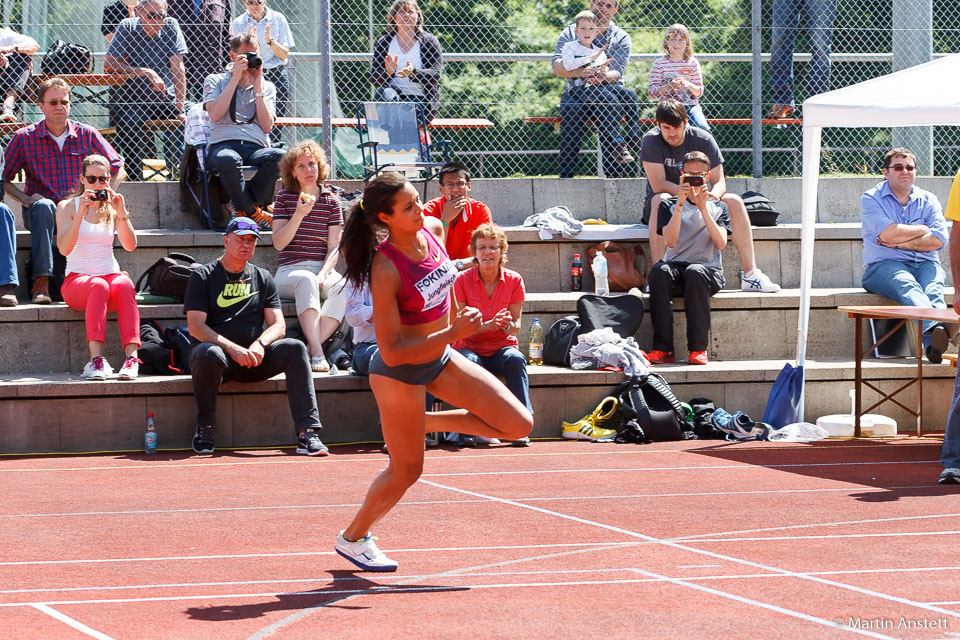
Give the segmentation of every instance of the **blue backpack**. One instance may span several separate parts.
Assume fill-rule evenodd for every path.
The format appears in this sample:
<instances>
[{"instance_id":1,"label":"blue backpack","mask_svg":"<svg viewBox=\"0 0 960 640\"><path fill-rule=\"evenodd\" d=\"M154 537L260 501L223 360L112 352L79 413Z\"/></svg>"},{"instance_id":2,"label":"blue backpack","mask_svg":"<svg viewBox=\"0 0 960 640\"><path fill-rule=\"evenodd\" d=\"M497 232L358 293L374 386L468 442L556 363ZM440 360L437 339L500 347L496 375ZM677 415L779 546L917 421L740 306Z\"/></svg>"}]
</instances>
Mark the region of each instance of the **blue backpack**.
<instances>
[{"instance_id":1,"label":"blue backpack","mask_svg":"<svg viewBox=\"0 0 960 640\"><path fill-rule=\"evenodd\" d=\"M771 390L762 421L777 429L796 422L798 418L798 406L801 398L803 379L803 368L799 366L795 367L788 362L778 375Z\"/></svg>"}]
</instances>

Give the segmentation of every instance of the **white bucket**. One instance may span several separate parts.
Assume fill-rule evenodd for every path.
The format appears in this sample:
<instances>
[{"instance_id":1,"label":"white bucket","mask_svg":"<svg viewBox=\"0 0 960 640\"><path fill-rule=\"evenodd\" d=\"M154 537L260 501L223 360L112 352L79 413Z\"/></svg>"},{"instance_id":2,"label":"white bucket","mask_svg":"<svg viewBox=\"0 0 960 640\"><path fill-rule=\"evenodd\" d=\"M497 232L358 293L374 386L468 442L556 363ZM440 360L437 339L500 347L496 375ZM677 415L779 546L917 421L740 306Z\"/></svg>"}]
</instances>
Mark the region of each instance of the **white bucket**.
<instances>
[{"instance_id":1,"label":"white bucket","mask_svg":"<svg viewBox=\"0 0 960 640\"><path fill-rule=\"evenodd\" d=\"M831 437L854 437L855 390L851 389L849 393L851 400L851 414L834 414L821 417L816 422L817 426L827 430ZM886 416L875 414L865 414L860 417L861 437L884 437L897 435L897 424L895 420Z\"/></svg>"}]
</instances>

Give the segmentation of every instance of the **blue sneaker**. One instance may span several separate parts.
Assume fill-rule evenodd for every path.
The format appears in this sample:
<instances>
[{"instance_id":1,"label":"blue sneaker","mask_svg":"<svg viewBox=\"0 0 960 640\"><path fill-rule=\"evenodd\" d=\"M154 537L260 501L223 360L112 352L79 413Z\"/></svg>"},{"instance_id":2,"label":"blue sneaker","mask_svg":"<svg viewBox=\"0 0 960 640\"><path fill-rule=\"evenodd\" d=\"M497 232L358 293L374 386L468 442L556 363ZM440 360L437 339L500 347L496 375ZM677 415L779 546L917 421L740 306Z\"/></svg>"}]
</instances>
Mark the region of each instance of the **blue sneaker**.
<instances>
[{"instance_id":1,"label":"blue sneaker","mask_svg":"<svg viewBox=\"0 0 960 640\"><path fill-rule=\"evenodd\" d=\"M710 420L713 425L725 433L729 433L731 424L733 420L733 415L721 408L717 408L713 413Z\"/></svg>"},{"instance_id":2,"label":"blue sneaker","mask_svg":"<svg viewBox=\"0 0 960 640\"><path fill-rule=\"evenodd\" d=\"M711 418L713 424L726 434L728 440L751 440L755 439L766 440L771 429L770 425L752 420L749 415L741 411L737 411L733 415L722 409L717 409Z\"/></svg>"}]
</instances>

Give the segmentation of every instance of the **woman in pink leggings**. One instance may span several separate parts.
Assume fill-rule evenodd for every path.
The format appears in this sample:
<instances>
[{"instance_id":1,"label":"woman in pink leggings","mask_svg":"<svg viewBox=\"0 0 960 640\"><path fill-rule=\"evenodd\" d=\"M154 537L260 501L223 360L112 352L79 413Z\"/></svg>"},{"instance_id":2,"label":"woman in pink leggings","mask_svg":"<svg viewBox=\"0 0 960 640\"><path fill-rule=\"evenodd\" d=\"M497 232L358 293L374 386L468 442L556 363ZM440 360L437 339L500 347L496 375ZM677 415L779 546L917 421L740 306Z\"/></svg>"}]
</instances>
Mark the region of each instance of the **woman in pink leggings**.
<instances>
[{"instance_id":1,"label":"woman in pink leggings","mask_svg":"<svg viewBox=\"0 0 960 640\"><path fill-rule=\"evenodd\" d=\"M92 360L84 368L83 377L93 380L103 380L113 370L101 355L106 337L107 311L116 311L126 359L119 372L119 379L131 380L137 378L139 362L137 351L141 343L139 335L139 313L135 297L135 287L127 273L121 271L113 253L113 237L118 236L124 249L131 252L137 247L137 238L122 195L112 190L109 183L111 175L109 161L101 155L89 155L83 161L80 183L73 196L61 201L56 212L58 250L67 258L67 275L61 289L64 300L71 308L85 311L86 335Z\"/></svg>"}]
</instances>

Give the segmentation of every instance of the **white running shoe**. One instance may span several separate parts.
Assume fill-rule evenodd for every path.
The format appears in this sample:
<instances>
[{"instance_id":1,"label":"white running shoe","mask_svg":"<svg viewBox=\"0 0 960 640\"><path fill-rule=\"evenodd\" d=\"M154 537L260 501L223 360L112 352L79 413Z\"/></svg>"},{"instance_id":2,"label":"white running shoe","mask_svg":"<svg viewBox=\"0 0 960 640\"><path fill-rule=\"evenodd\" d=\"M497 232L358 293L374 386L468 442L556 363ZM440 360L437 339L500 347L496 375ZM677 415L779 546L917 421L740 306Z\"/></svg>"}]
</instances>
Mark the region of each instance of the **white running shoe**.
<instances>
[{"instance_id":1,"label":"white running shoe","mask_svg":"<svg viewBox=\"0 0 960 640\"><path fill-rule=\"evenodd\" d=\"M119 380L133 380L138 377L139 365L143 361L134 356L128 356L125 360L118 373Z\"/></svg>"},{"instance_id":2,"label":"white running shoe","mask_svg":"<svg viewBox=\"0 0 960 640\"><path fill-rule=\"evenodd\" d=\"M365 537L353 542L346 540L343 535L344 531L341 531L336 540L335 549L337 553L365 571L376 572L389 572L396 571L399 563L386 557L375 543L376 538L368 533Z\"/></svg>"},{"instance_id":3,"label":"white running shoe","mask_svg":"<svg viewBox=\"0 0 960 640\"><path fill-rule=\"evenodd\" d=\"M82 377L91 380L101 381L106 379L107 375L111 375L113 372L112 368L104 358L97 356L85 365L82 375Z\"/></svg>"},{"instance_id":4,"label":"white running shoe","mask_svg":"<svg viewBox=\"0 0 960 640\"><path fill-rule=\"evenodd\" d=\"M741 271L741 287L742 291L771 293L780 291L781 286L775 283L765 274L759 269L755 269L745 274Z\"/></svg>"},{"instance_id":5,"label":"white running shoe","mask_svg":"<svg viewBox=\"0 0 960 640\"><path fill-rule=\"evenodd\" d=\"M484 444L488 445L495 444L500 444L501 441L497 438L492 438L481 436L477 436L477 439L480 444Z\"/></svg>"}]
</instances>

